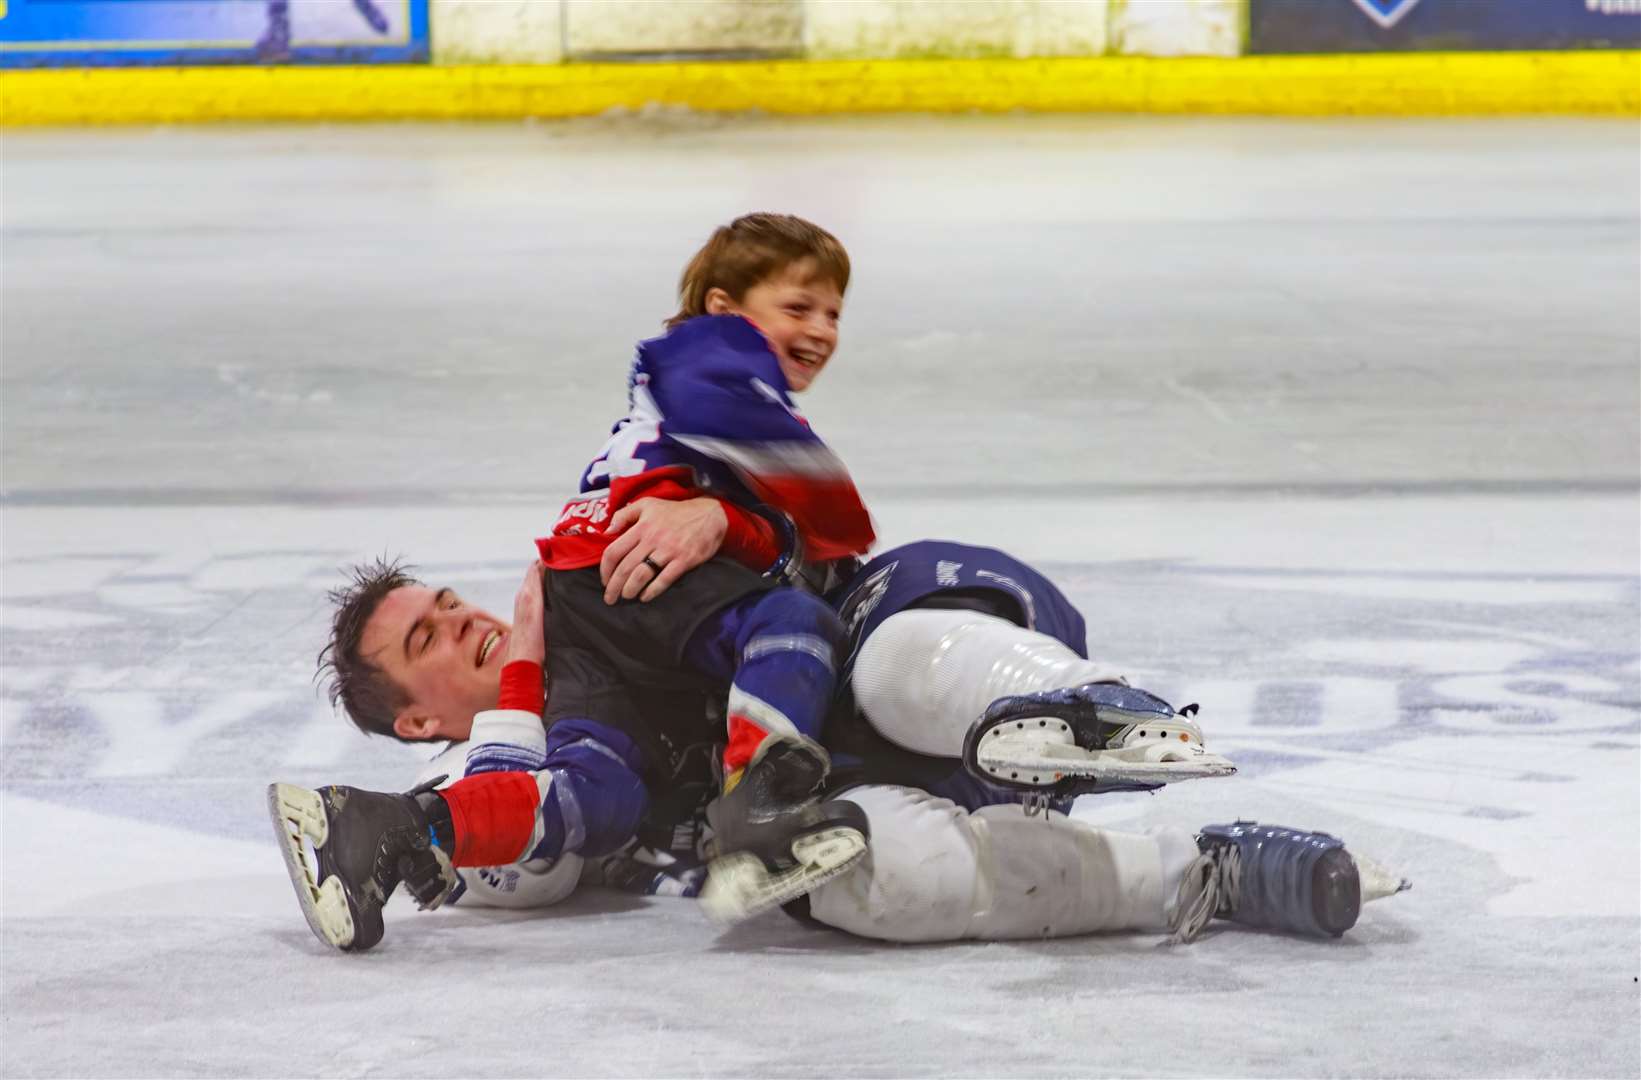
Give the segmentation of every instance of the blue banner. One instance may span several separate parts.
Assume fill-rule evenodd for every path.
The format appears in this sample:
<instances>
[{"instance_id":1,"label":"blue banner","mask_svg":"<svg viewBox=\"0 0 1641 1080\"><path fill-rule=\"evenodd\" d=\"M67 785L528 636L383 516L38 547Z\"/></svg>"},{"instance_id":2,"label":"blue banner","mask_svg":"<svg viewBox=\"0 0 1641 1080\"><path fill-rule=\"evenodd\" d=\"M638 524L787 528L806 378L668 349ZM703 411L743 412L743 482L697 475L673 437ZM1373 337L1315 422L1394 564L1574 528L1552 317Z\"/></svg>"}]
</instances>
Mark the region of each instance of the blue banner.
<instances>
[{"instance_id":1,"label":"blue banner","mask_svg":"<svg viewBox=\"0 0 1641 1080\"><path fill-rule=\"evenodd\" d=\"M1395 51L1487 51L1610 48L1632 49L1641 46L1641 0L1249 0L1249 51L1253 53L1320 53Z\"/></svg>"},{"instance_id":2,"label":"blue banner","mask_svg":"<svg viewBox=\"0 0 1641 1080\"><path fill-rule=\"evenodd\" d=\"M0 0L0 67L125 65L427 62L429 54L427 0Z\"/></svg>"}]
</instances>

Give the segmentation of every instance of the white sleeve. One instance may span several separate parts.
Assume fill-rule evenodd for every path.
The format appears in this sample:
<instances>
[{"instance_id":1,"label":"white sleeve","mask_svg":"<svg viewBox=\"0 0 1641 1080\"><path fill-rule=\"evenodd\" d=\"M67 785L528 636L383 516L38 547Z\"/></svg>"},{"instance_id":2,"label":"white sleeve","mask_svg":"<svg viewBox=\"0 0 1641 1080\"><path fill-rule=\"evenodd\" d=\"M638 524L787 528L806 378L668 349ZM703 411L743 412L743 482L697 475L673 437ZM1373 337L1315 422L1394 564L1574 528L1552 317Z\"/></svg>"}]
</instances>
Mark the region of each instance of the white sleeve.
<instances>
[{"instance_id":1,"label":"white sleeve","mask_svg":"<svg viewBox=\"0 0 1641 1080\"><path fill-rule=\"evenodd\" d=\"M525 710L496 709L479 712L474 719L460 775L502 771L519 771L536 772L543 768L546 756L546 737L541 716Z\"/></svg>"},{"instance_id":2,"label":"white sleeve","mask_svg":"<svg viewBox=\"0 0 1641 1080\"><path fill-rule=\"evenodd\" d=\"M545 907L562 901L573 892L579 880L583 864L581 856L571 853L554 860L534 860L509 866L458 869L459 887L445 903L512 908ZM533 753L535 766L539 769L545 749L545 737L539 717L526 712L494 710L477 715L472 732L478 737L468 742L452 742L423 768L417 783L424 783L444 773L448 777L440 786L447 786L466 774L470 747L477 758L482 753L503 750L509 745L522 754ZM529 734L532 727L535 733L534 746Z\"/></svg>"}]
</instances>

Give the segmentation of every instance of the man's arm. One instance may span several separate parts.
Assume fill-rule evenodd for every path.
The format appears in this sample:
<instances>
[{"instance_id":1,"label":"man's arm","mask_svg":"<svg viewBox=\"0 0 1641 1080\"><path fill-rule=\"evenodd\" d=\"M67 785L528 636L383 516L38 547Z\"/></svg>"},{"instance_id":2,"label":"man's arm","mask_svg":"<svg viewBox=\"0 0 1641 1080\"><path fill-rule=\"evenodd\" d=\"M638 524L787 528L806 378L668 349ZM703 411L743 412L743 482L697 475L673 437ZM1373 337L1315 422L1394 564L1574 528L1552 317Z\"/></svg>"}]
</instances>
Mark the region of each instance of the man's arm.
<instances>
[{"instance_id":1,"label":"man's arm","mask_svg":"<svg viewBox=\"0 0 1641 1080\"><path fill-rule=\"evenodd\" d=\"M654 600L684 574L719 554L759 572L769 572L795 557L795 534L785 519L764 516L733 503L708 496L687 497L689 489L679 488L677 492L648 496L625 505L613 515L605 535L612 538L600 562L601 579L606 586L605 603L612 604L621 599Z\"/></svg>"},{"instance_id":2,"label":"man's arm","mask_svg":"<svg viewBox=\"0 0 1641 1080\"><path fill-rule=\"evenodd\" d=\"M551 736L544 736L539 769L520 769L530 763L517 715L496 710L479 715L467 756L468 775L439 792L450 809L453 834L452 864L457 867L497 866L538 859L558 859L567 854L593 858L616 850L632 836L649 805L649 794L639 774L642 755L636 743L621 732L595 721L573 718L555 723Z\"/></svg>"},{"instance_id":3,"label":"man's arm","mask_svg":"<svg viewBox=\"0 0 1641 1080\"><path fill-rule=\"evenodd\" d=\"M582 879L583 861L579 855L567 854L555 860L542 859L491 867L465 867L457 869L458 883L444 903L520 909L544 907L559 903L572 894ZM442 787L462 778L470 743L463 741L452 743L424 767L417 781L420 785L441 776L450 778ZM539 720L535 726L539 733Z\"/></svg>"},{"instance_id":4,"label":"man's arm","mask_svg":"<svg viewBox=\"0 0 1641 1080\"><path fill-rule=\"evenodd\" d=\"M452 864L458 868L501 868L519 864L547 869L573 860L575 869L563 871L552 886L538 884L536 904L561 900L574 886L581 858L603 855L620 848L633 835L649 804L648 792L639 776L642 760L638 747L626 734L588 719L570 718L555 724L551 737L543 729L545 637L542 567L538 562L528 570L517 596L496 708L476 714L463 759L462 779L439 792L450 809L453 837ZM466 874L462 880L477 893L485 876Z\"/></svg>"}]
</instances>

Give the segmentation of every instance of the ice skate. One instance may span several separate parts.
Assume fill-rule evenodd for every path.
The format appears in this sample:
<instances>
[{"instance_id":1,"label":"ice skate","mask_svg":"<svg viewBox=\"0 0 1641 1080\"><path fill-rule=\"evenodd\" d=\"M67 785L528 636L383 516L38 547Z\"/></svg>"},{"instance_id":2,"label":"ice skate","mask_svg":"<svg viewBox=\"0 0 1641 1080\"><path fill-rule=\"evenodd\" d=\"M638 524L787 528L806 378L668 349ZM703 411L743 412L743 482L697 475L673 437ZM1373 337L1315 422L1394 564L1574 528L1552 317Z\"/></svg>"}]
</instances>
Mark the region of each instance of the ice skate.
<instances>
[{"instance_id":1,"label":"ice skate","mask_svg":"<svg viewBox=\"0 0 1641 1080\"><path fill-rule=\"evenodd\" d=\"M375 945L383 935L382 907L397 885L403 880L423 908L437 907L453 888L457 878L446 853L431 841L432 825L422 799L437 799L430 784L402 796L329 785L316 791L275 782L268 787L269 810L294 889L310 928L324 942L343 951L362 951Z\"/></svg>"},{"instance_id":2,"label":"ice skate","mask_svg":"<svg viewBox=\"0 0 1641 1080\"><path fill-rule=\"evenodd\" d=\"M1339 937L1357 922L1362 904L1409 889L1412 884L1364 858L1351 854L1340 840L1324 833L1303 831L1248 822L1206 827L1197 838L1202 855L1190 866L1182 882L1170 927L1174 943L1192 942L1214 917L1223 918L1243 925L1320 937Z\"/></svg>"},{"instance_id":3,"label":"ice skate","mask_svg":"<svg viewBox=\"0 0 1641 1080\"><path fill-rule=\"evenodd\" d=\"M707 807L707 817L713 833L710 849L714 855L700 899L709 917L722 924L738 922L802 896L851 868L866 852L869 828L865 813L848 801L819 802L816 795L830 766L825 751L809 739L771 736L760 747L737 784Z\"/></svg>"},{"instance_id":4,"label":"ice skate","mask_svg":"<svg viewBox=\"0 0 1641 1080\"><path fill-rule=\"evenodd\" d=\"M1139 786L1158 786L1175 781L1233 775L1237 769L1227 758L1206 751L1200 727L1194 722L1195 704L1176 712L1169 704L1151 693L1116 683L1093 683L1082 686L997 699L970 729L964 741L963 761L971 774L984 781L1045 796L1060 797Z\"/></svg>"}]
</instances>

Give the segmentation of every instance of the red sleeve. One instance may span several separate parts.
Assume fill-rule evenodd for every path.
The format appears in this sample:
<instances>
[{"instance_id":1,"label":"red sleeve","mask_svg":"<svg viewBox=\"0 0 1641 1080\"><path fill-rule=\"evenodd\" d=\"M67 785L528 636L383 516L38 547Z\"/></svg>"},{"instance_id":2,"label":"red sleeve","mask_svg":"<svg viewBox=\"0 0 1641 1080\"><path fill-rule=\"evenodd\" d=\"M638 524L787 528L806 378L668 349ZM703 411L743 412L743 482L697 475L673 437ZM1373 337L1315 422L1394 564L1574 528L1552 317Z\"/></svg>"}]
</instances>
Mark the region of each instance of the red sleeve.
<instances>
[{"instance_id":1,"label":"red sleeve","mask_svg":"<svg viewBox=\"0 0 1641 1080\"><path fill-rule=\"evenodd\" d=\"M520 710L540 715L544 707L544 674L542 665L530 660L514 660L502 668L497 708Z\"/></svg>"},{"instance_id":2,"label":"red sleeve","mask_svg":"<svg viewBox=\"0 0 1641 1080\"><path fill-rule=\"evenodd\" d=\"M740 562L752 569L762 572L770 567L782 553L781 542L773 525L762 517L732 503L720 501L729 524L720 548L720 554Z\"/></svg>"}]
</instances>

